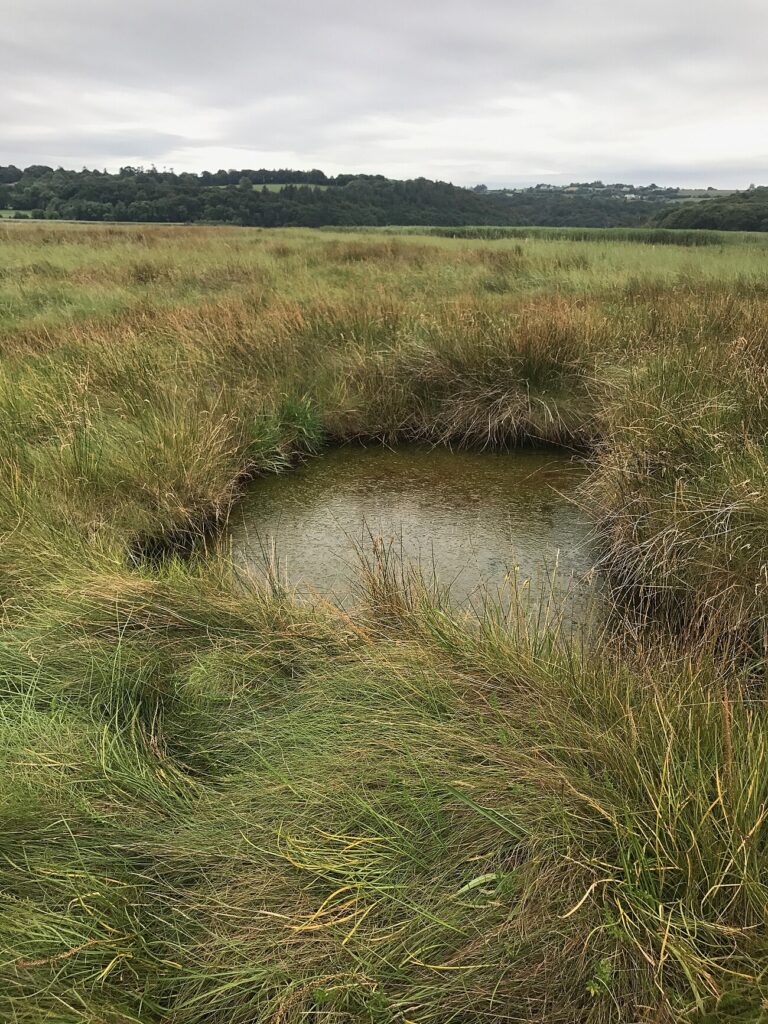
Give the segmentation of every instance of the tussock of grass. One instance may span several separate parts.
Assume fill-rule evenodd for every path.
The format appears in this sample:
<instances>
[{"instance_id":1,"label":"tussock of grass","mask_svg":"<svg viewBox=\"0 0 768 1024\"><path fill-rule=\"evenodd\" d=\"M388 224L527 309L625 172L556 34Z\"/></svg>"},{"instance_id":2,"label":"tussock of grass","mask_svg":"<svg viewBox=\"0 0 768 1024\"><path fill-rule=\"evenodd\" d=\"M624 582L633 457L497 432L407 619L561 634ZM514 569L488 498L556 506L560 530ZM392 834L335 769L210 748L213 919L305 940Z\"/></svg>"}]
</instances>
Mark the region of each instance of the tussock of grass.
<instances>
[{"instance_id":1,"label":"tussock of grass","mask_svg":"<svg viewBox=\"0 0 768 1024\"><path fill-rule=\"evenodd\" d=\"M396 569L389 565L385 619L355 622L330 611L325 621L256 593L235 598L217 581L178 566L167 580L90 579L62 605L38 610L49 639L11 641L4 660L18 678L29 663L29 685L9 703L7 756L28 789L15 788L17 817L7 818L6 842L21 843L35 858L4 868L4 890L13 894L4 945L13 954L0 1002L54 1008L46 982L56 962L56 992L78 990L84 999L68 1020L96 1012L155 1019L170 1005L179 1020L299 1019L308 1012L324 1018L486 1018L510 1012L524 991L528 1020L677 1018L665 992L684 1005L710 1006L724 988L760 989L766 796L760 783L765 741L762 703L752 703L710 663L617 658L611 645L581 651L553 635L452 620L423 587L397 594ZM373 608L384 608L379 584L369 591ZM92 667L87 682L74 674L86 660Z\"/></svg>"},{"instance_id":2,"label":"tussock of grass","mask_svg":"<svg viewBox=\"0 0 768 1024\"><path fill-rule=\"evenodd\" d=\"M0 563L1 817L0 1018L13 1022L231 1024L363 1021L382 1024L506 1021L600 1024L759 1021L766 1001L767 723L764 703L768 542L768 319L764 268L755 245L638 245L533 232L499 241L200 229L11 225L0 228ZM532 616L489 597L472 618L452 612L438 581L422 577L381 544L360 568L357 611L299 605L283 585L249 586L219 554L174 557L171 542L195 539L226 516L245 478L284 470L334 441L363 438L493 446L551 442L582 450L593 462L584 499L603 547L603 575L617 606L586 636L565 629L557 608Z\"/></svg>"}]
</instances>

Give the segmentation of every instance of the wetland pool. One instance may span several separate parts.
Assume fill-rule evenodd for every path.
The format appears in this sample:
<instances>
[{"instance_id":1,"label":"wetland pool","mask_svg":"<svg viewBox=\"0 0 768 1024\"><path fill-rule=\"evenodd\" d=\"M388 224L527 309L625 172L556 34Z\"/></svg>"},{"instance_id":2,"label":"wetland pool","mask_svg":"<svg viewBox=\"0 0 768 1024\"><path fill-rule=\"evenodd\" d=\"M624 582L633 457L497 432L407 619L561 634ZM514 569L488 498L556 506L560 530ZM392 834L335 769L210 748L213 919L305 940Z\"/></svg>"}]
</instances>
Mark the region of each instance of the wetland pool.
<instances>
[{"instance_id":1,"label":"wetland pool","mask_svg":"<svg viewBox=\"0 0 768 1024\"><path fill-rule=\"evenodd\" d=\"M350 446L334 449L288 473L260 478L252 483L230 517L226 538L235 566L256 577L264 578L268 567L301 598L331 600L347 608L355 604L359 589L361 556L370 561L376 549L402 558L404 565L416 565L426 579L448 589L452 605L462 607L480 604L488 597L508 606L512 589L541 605L541 596L553 594L573 607L593 564L589 543L590 523L573 497L588 473L583 462L559 451L519 450L503 454L417 447L394 448Z\"/></svg>"}]
</instances>

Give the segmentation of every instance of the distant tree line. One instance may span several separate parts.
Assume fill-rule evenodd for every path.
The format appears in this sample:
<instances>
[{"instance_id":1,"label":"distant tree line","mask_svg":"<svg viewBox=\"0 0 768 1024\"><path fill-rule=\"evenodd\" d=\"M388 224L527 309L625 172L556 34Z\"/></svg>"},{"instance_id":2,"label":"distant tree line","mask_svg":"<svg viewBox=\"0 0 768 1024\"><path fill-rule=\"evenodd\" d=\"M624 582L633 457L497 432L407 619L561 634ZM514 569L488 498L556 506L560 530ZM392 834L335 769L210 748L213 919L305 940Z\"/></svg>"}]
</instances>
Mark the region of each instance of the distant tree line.
<instances>
[{"instance_id":1,"label":"distant tree line","mask_svg":"<svg viewBox=\"0 0 768 1024\"><path fill-rule=\"evenodd\" d=\"M692 202L681 204L658 215L655 222L659 226L674 228L688 228L717 230L768 231L768 187L753 187L748 190L734 193L730 196L699 202Z\"/></svg>"},{"instance_id":2,"label":"distant tree line","mask_svg":"<svg viewBox=\"0 0 768 1024\"><path fill-rule=\"evenodd\" d=\"M651 197L632 203L596 193L572 194L542 190L508 193L463 188L424 178L402 181L392 180L380 175L327 175L321 170L253 169L206 171L199 174L127 166L114 173L85 169L77 171L37 164L23 169L10 165L0 167L0 209L19 217L97 221L212 223L270 227L291 226L383 226L387 225L464 226L636 227L652 222L667 226L766 229L766 203L760 214L752 193L748 193L750 215L739 216L737 224L726 223L732 199L679 205L670 213L667 199ZM718 207L724 212L694 224L695 217Z\"/></svg>"}]
</instances>

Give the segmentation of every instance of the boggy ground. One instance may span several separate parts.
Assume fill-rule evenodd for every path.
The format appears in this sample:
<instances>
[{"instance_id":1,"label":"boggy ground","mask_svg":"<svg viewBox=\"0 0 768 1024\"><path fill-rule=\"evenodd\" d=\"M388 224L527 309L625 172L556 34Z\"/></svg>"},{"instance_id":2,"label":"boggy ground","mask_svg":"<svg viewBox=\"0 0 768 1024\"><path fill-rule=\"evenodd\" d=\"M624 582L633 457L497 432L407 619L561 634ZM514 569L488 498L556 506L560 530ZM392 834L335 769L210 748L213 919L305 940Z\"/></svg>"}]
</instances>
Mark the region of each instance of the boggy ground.
<instances>
[{"instance_id":1,"label":"boggy ground","mask_svg":"<svg viewBox=\"0 0 768 1024\"><path fill-rule=\"evenodd\" d=\"M763 1021L768 993L768 784L764 693L768 600L768 280L764 248L754 241L697 247L541 238L493 241L187 228L7 224L0 228L0 562L2 703L0 1018L16 1024L230 1024L362 1021L379 1024ZM594 467L583 498L593 515L616 612L604 633L582 643L545 625L534 631L489 609L481 622L457 618L424 586L385 560L361 569L359 612L310 611L279 590L242 592L223 556L142 560L135 555L147 543L195 536L225 516L244 480L354 438L500 446L549 442L582 452Z\"/></svg>"}]
</instances>

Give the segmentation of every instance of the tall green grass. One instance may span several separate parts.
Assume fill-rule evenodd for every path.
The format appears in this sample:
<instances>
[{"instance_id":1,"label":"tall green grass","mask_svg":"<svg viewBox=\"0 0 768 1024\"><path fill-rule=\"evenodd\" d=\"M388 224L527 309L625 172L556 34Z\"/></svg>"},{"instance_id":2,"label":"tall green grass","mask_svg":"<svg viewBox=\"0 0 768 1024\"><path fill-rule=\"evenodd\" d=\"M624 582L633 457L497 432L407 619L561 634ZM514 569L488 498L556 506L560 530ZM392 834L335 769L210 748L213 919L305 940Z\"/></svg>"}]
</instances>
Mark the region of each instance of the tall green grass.
<instances>
[{"instance_id":1,"label":"tall green grass","mask_svg":"<svg viewBox=\"0 0 768 1024\"><path fill-rule=\"evenodd\" d=\"M764 267L755 246L598 244L542 236L483 244L483 240L287 232L12 224L0 229L0 600L1 821L0 1018L20 1024L158 1024L539 1022L543 1024L678 1024L762 1020L766 1003L766 715L768 294ZM359 567L359 604L354 614L297 604L283 586L249 587L215 549L173 552L225 519L245 480L321 454L324 446L357 438L495 447L555 443L583 453L593 470L581 500L593 516L608 609L586 636L561 629L555 607L533 620L489 600L473 618L452 612L441 589L403 567L386 547Z\"/></svg>"}]
</instances>

